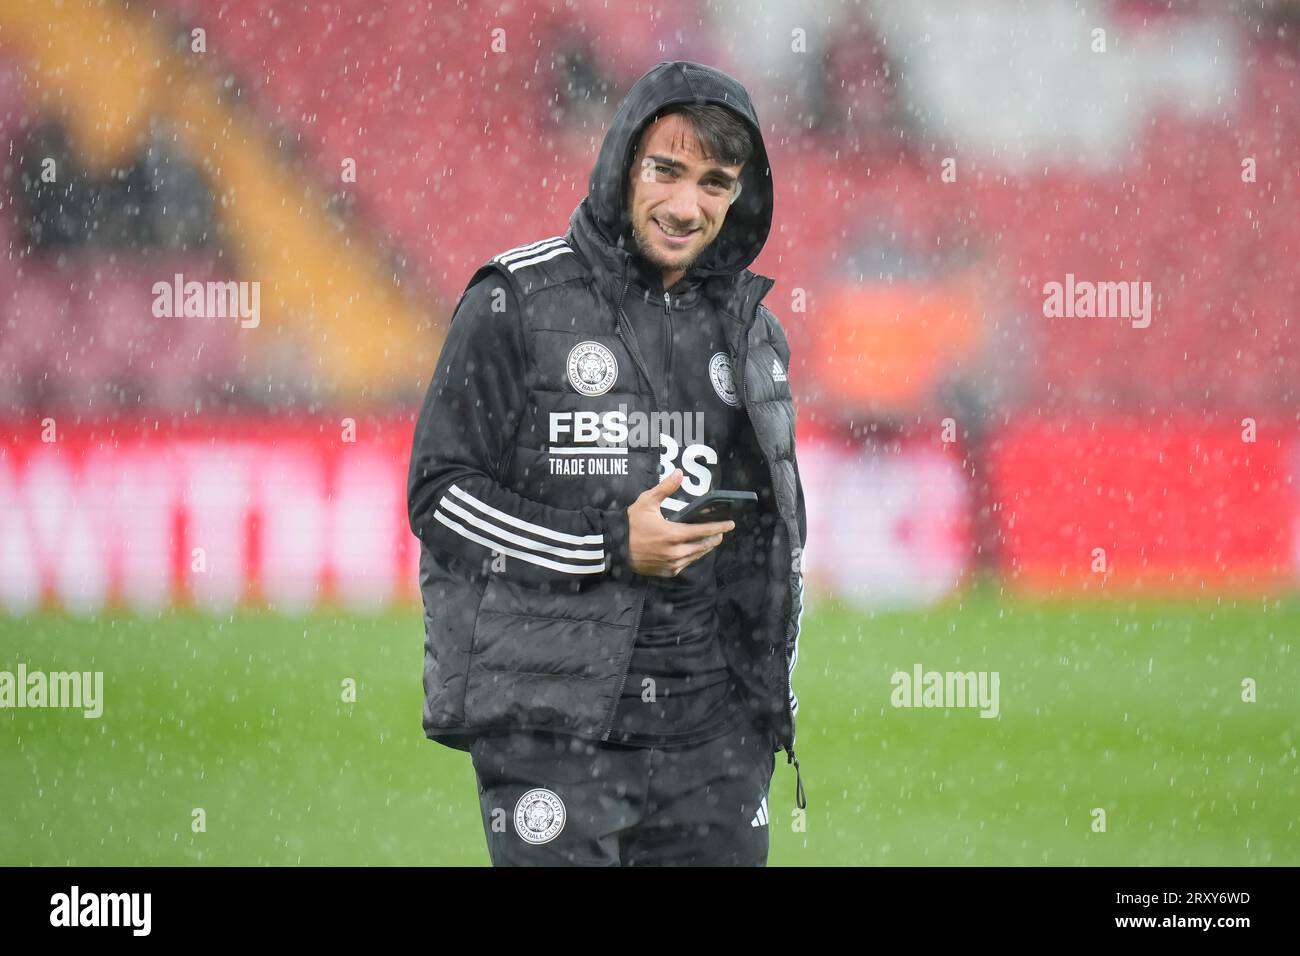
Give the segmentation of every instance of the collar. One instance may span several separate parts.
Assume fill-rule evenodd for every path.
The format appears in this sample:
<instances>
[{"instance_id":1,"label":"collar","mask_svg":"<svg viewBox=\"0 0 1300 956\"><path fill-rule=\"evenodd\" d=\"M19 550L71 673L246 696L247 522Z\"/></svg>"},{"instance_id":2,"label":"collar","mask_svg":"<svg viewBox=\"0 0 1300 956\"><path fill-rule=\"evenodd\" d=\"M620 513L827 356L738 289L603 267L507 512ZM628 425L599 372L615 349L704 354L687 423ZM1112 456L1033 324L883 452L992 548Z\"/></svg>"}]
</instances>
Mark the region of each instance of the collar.
<instances>
[{"instance_id":1,"label":"collar","mask_svg":"<svg viewBox=\"0 0 1300 956\"><path fill-rule=\"evenodd\" d=\"M664 289L661 272L638 253L630 255L631 266L628 295L639 295L644 301L662 304L666 293L669 297L674 308L693 308L702 297L702 281L691 269L669 289Z\"/></svg>"}]
</instances>

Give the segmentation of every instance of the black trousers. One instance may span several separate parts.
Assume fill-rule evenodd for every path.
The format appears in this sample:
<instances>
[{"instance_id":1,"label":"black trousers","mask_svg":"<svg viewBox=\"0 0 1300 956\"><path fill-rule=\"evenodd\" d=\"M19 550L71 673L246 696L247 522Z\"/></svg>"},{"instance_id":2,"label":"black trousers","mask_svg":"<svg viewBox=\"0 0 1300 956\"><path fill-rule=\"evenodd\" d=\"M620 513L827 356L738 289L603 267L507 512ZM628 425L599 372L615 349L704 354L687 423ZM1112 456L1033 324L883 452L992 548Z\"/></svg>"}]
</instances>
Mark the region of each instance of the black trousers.
<instances>
[{"instance_id":1,"label":"black trousers","mask_svg":"<svg viewBox=\"0 0 1300 956\"><path fill-rule=\"evenodd\" d=\"M470 746L489 851L493 866L635 866L639 865L766 866L769 846L767 796L775 767L774 743L745 720L733 731L701 744L669 747L630 747L547 733L521 732L476 738Z\"/></svg>"}]
</instances>

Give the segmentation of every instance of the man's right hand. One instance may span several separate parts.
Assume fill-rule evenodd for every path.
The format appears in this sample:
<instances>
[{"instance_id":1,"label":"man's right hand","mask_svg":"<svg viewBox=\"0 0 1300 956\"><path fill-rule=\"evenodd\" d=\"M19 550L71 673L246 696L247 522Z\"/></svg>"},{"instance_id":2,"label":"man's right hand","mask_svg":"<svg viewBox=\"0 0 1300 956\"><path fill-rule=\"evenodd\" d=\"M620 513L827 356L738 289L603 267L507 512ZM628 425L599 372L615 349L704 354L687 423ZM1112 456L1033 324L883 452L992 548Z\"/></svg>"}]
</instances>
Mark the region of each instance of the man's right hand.
<instances>
[{"instance_id":1,"label":"man's right hand","mask_svg":"<svg viewBox=\"0 0 1300 956\"><path fill-rule=\"evenodd\" d=\"M629 532L628 545L630 566L634 572L645 576L674 577L689 564L702 557L722 542L724 533L734 529L735 523L730 520L706 523L679 523L667 520L661 510L660 503L680 486L683 475L681 469L675 469L656 486L647 489L627 509Z\"/></svg>"}]
</instances>

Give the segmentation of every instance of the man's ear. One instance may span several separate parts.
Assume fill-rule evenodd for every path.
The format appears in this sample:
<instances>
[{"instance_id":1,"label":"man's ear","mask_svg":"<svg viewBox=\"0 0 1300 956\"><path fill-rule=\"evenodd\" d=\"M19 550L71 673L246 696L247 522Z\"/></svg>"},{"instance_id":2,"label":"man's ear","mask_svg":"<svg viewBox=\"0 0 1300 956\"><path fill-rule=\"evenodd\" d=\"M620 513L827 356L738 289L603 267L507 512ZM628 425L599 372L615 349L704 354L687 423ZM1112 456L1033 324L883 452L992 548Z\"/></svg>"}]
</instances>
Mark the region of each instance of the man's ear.
<instances>
[{"instance_id":1,"label":"man's ear","mask_svg":"<svg viewBox=\"0 0 1300 956\"><path fill-rule=\"evenodd\" d=\"M742 181L737 178L734 191L729 201L729 206L734 204L734 203L739 197L742 191Z\"/></svg>"}]
</instances>

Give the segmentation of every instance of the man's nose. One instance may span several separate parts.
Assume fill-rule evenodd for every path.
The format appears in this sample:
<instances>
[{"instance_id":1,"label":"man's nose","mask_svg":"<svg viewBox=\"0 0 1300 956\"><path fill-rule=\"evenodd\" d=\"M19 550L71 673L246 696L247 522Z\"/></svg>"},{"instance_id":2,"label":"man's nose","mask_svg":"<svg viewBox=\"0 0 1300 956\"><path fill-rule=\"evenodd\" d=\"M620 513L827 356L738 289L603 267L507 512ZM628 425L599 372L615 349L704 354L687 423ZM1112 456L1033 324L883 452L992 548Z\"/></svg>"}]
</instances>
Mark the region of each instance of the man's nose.
<instances>
[{"instance_id":1,"label":"man's nose","mask_svg":"<svg viewBox=\"0 0 1300 956\"><path fill-rule=\"evenodd\" d=\"M698 195L698 186L693 183L677 183L668 200L667 206L669 214L680 224L689 224L698 222L700 215L700 205Z\"/></svg>"}]
</instances>

